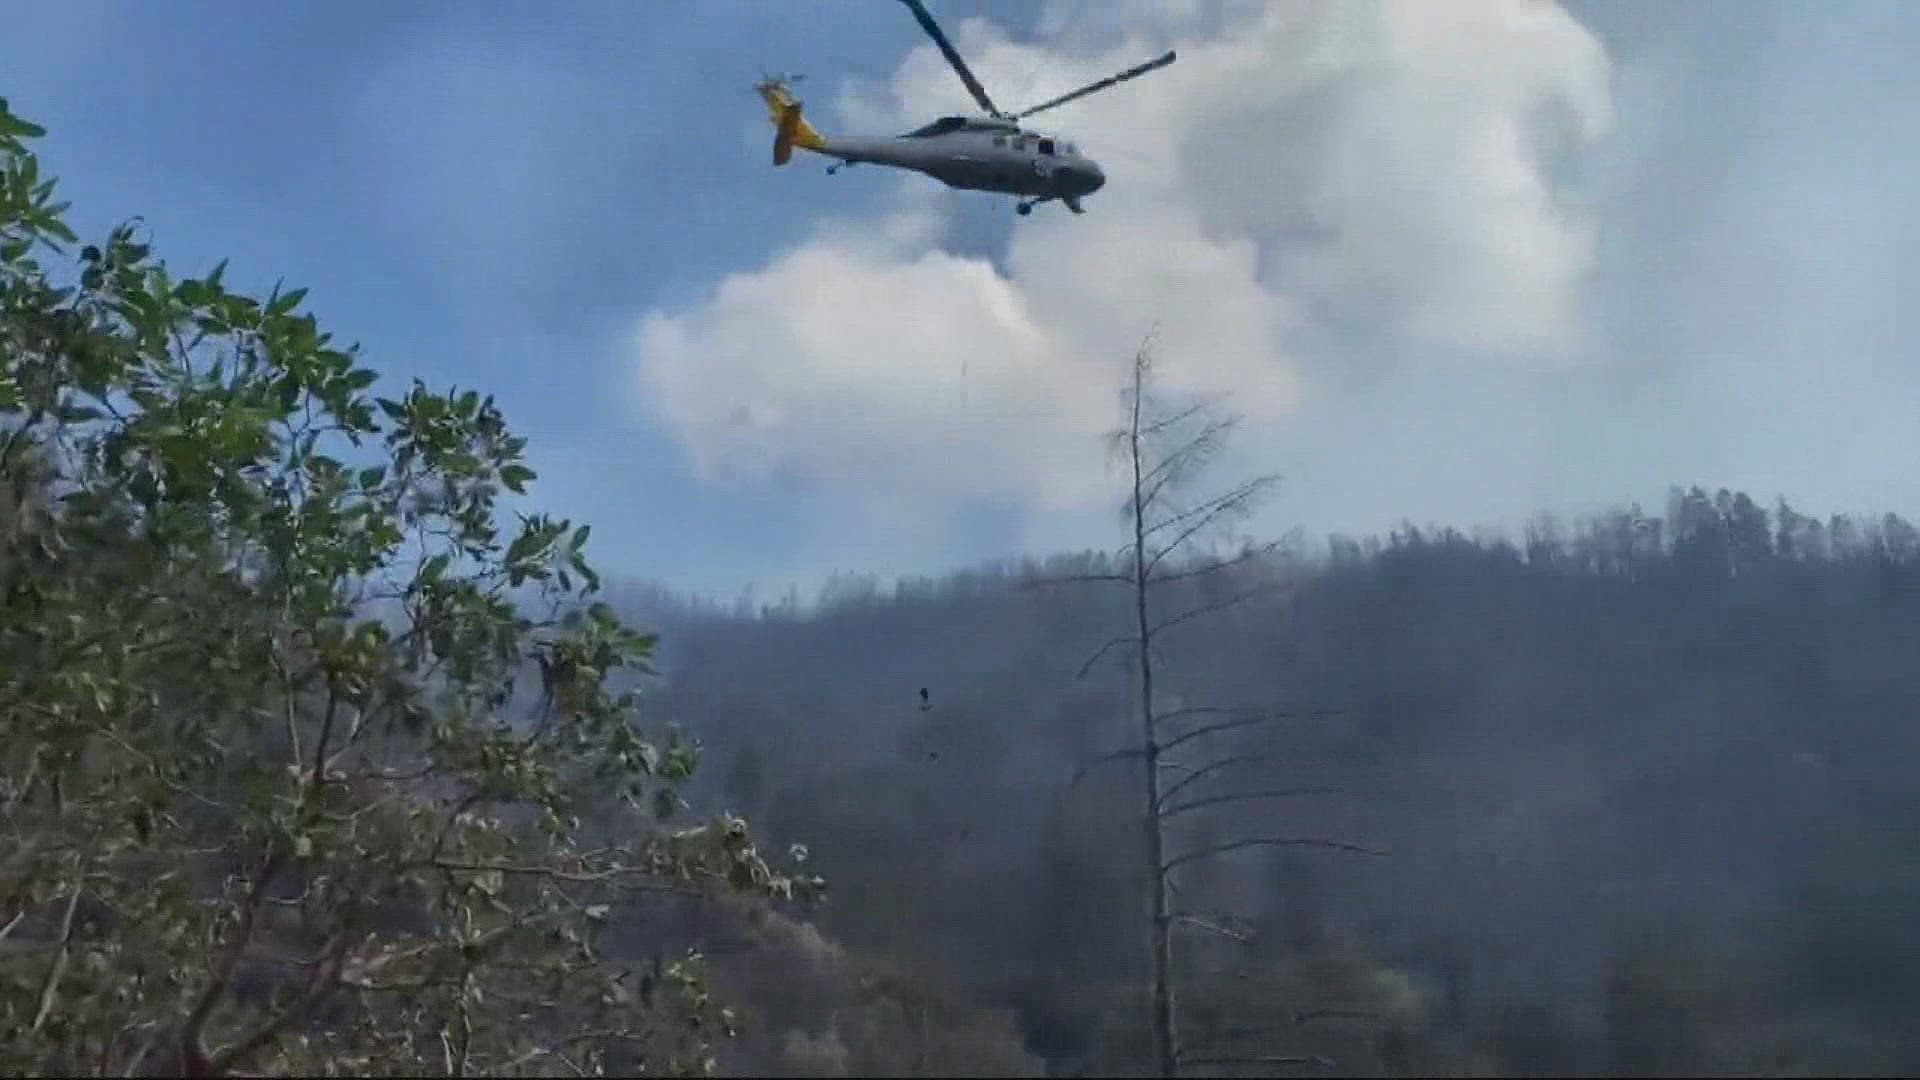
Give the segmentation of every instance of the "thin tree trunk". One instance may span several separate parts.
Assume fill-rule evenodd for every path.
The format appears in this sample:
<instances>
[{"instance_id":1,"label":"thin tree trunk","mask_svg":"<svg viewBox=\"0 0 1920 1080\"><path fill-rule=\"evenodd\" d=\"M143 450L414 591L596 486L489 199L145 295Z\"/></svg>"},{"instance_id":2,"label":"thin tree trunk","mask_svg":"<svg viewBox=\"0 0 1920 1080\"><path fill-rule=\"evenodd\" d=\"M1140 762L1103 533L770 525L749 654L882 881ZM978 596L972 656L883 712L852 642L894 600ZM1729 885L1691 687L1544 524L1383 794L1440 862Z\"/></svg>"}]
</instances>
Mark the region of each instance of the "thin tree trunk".
<instances>
[{"instance_id":1,"label":"thin tree trunk","mask_svg":"<svg viewBox=\"0 0 1920 1080\"><path fill-rule=\"evenodd\" d=\"M1151 629L1148 613L1148 563L1145 546L1146 532L1141 445L1141 416L1145 357L1138 357L1135 364L1129 442L1133 479L1133 570L1146 800L1144 817L1146 858L1151 887L1151 946L1153 961L1152 1022L1154 1051L1160 1076L1170 1078L1177 1076L1178 1063L1173 992L1171 916L1164 862L1157 733L1154 710Z\"/></svg>"}]
</instances>

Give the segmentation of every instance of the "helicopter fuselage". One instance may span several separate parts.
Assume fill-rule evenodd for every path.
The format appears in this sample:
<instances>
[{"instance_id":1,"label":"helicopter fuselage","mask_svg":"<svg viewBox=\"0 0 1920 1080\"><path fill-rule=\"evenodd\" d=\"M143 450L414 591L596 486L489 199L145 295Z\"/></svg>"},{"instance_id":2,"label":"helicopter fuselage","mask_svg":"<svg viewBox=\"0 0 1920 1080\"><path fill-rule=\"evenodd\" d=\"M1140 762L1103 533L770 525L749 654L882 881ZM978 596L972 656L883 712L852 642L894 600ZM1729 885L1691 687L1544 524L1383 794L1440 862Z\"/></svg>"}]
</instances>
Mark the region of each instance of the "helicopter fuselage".
<instances>
[{"instance_id":1,"label":"helicopter fuselage","mask_svg":"<svg viewBox=\"0 0 1920 1080\"><path fill-rule=\"evenodd\" d=\"M851 163L868 163L918 171L957 189L994 192L1040 199L1077 199L1098 190L1106 180L1098 164L1080 154L1071 141L1023 129L1007 121L986 118L948 117L906 135L887 137L844 136L825 139L817 152Z\"/></svg>"},{"instance_id":2,"label":"helicopter fuselage","mask_svg":"<svg viewBox=\"0 0 1920 1080\"><path fill-rule=\"evenodd\" d=\"M767 105L775 133L773 165L787 165L797 148L839 159L827 172L831 174L847 164L868 163L917 171L955 188L1020 196L1015 212L1028 216L1039 202L1058 201L1075 214L1085 213L1080 200L1103 187L1106 177L1097 163L1081 155L1071 142L1022 128L1019 123L1027 117L1073 102L1172 64L1177 54L1171 49L1155 58L1024 109L1010 112L996 105L921 0L901 0L961 80L981 112L973 116L949 115L906 134L892 137L826 137L806 121L786 79L766 75L756 88Z\"/></svg>"}]
</instances>

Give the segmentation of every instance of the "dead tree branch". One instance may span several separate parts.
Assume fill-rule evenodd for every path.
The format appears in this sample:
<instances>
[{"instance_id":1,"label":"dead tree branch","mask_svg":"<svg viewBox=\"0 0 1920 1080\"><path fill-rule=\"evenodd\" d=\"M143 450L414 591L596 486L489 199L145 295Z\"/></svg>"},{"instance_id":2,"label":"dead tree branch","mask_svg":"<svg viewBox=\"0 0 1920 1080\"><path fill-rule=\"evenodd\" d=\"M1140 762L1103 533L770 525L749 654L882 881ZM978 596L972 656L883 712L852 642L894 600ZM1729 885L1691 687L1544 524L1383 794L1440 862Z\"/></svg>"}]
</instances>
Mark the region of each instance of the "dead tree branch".
<instances>
[{"instance_id":1,"label":"dead tree branch","mask_svg":"<svg viewBox=\"0 0 1920 1080\"><path fill-rule=\"evenodd\" d=\"M1094 768L1117 761L1132 760L1145 756L1144 749L1137 747L1110 752L1078 768L1069 784L1069 787L1077 786Z\"/></svg>"},{"instance_id":2,"label":"dead tree branch","mask_svg":"<svg viewBox=\"0 0 1920 1080\"><path fill-rule=\"evenodd\" d=\"M1249 932L1241 930L1194 915L1181 913L1171 916L1175 922L1192 926L1241 943L1251 942L1253 935Z\"/></svg>"},{"instance_id":3,"label":"dead tree branch","mask_svg":"<svg viewBox=\"0 0 1920 1080\"><path fill-rule=\"evenodd\" d=\"M1104 644L1084 663L1077 674L1076 679L1084 679L1098 661L1110 651L1118 647L1137 644L1139 640L1136 636L1129 635L1115 638L1110 640Z\"/></svg>"},{"instance_id":4,"label":"dead tree branch","mask_svg":"<svg viewBox=\"0 0 1920 1080\"><path fill-rule=\"evenodd\" d=\"M1155 584L1164 584L1201 577L1233 568L1272 554L1285 546L1287 540L1283 538L1244 548L1239 554L1228 558L1211 560L1203 565L1185 570L1156 575L1153 580Z\"/></svg>"},{"instance_id":5,"label":"dead tree branch","mask_svg":"<svg viewBox=\"0 0 1920 1080\"><path fill-rule=\"evenodd\" d=\"M1310 838L1279 838L1259 837L1222 843L1183 854L1166 861L1161 866L1161 873L1166 874L1182 865L1200 859L1244 849L1258 847L1311 847L1374 856L1385 856L1387 852L1344 842Z\"/></svg>"},{"instance_id":6,"label":"dead tree branch","mask_svg":"<svg viewBox=\"0 0 1920 1080\"><path fill-rule=\"evenodd\" d=\"M1164 620L1150 627L1146 633L1149 639L1175 627L1200 617L1242 604L1263 594L1279 591L1280 586L1269 584L1243 590L1226 599L1205 604Z\"/></svg>"},{"instance_id":7,"label":"dead tree branch","mask_svg":"<svg viewBox=\"0 0 1920 1080\"><path fill-rule=\"evenodd\" d=\"M1161 744L1160 749L1165 752L1185 743L1211 734L1285 720L1306 719L1327 715L1337 715L1338 711L1321 711L1302 713L1287 711L1277 711L1255 716L1213 723L1190 730Z\"/></svg>"},{"instance_id":8,"label":"dead tree branch","mask_svg":"<svg viewBox=\"0 0 1920 1080\"><path fill-rule=\"evenodd\" d=\"M1332 1059L1319 1056L1300 1056L1263 1055L1259 1056L1228 1056L1182 1057L1179 1062L1183 1066L1251 1065L1332 1068L1336 1066Z\"/></svg>"},{"instance_id":9,"label":"dead tree branch","mask_svg":"<svg viewBox=\"0 0 1920 1080\"><path fill-rule=\"evenodd\" d=\"M1334 1009L1330 1008L1296 1012L1293 1017L1293 1023L1297 1026L1321 1020L1347 1019L1377 1021L1385 1019L1377 1013L1361 1010Z\"/></svg>"},{"instance_id":10,"label":"dead tree branch","mask_svg":"<svg viewBox=\"0 0 1920 1080\"><path fill-rule=\"evenodd\" d=\"M1272 798L1286 798L1341 794L1343 789L1335 787L1303 787L1299 788L1272 789L1215 796L1200 799L1161 809L1162 817L1169 817L1215 805Z\"/></svg>"}]
</instances>

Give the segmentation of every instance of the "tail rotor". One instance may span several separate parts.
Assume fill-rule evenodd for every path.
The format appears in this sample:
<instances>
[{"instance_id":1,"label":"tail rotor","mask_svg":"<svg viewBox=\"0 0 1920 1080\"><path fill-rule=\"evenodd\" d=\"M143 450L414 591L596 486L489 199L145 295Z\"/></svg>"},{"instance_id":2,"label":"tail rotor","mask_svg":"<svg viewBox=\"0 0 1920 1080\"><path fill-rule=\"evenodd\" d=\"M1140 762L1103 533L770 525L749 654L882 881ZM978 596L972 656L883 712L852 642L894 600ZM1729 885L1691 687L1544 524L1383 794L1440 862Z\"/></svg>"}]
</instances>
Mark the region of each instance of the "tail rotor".
<instances>
[{"instance_id":1,"label":"tail rotor","mask_svg":"<svg viewBox=\"0 0 1920 1080\"><path fill-rule=\"evenodd\" d=\"M766 103L776 134L773 150L773 161L776 167L786 164L791 158L794 147L816 151L822 150L826 144L825 140L802 116L802 103L792 94L791 85L805 77L797 74L764 76L755 88Z\"/></svg>"}]
</instances>

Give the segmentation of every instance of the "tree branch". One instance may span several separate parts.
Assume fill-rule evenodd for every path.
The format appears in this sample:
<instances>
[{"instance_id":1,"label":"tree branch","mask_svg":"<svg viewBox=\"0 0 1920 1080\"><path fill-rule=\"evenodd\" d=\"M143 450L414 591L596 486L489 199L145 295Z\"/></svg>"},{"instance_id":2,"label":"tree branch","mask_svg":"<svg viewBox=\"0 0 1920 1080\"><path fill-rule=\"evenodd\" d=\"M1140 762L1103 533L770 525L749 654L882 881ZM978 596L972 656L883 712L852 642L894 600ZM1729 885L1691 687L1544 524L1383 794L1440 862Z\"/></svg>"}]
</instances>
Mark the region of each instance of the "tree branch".
<instances>
[{"instance_id":1,"label":"tree branch","mask_svg":"<svg viewBox=\"0 0 1920 1080\"><path fill-rule=\"evenodd\" d=\"M1130 584L1134 581L1131 575L1112 573L1102 574L1089 573L1052 576L1044 576L1031 578L1021 583L1017 588L1021 591L1032 591L1044 588L1069 584L1100 583L1115 583Z\"/></svg>"},{"instance_id":2,"label":"tree branch","mask_svg":"<svg viewBox=\"0 0 1920 1080\"><path fill-rule=\"evenodd\" d=\"M38 779L41 759L37 749L29 752L27 773L24 778L17 787L12 790L8 802L7 809L10 813L15 807L24 804Z\"/></svg>"},{"instance_id":3,"label":"tree branch","mask_svg":"<svg viewBox=\"0 0 1920 1080\"><path fill-rule=\"evenodd\" d=\"M1146 756L1144 748L1130 748L1107 753L1094 761L1080 766L1075 772L1069 787L1076 786L1094 768L1116 761L1136 759Z\"/></svg>"},{"instance_id":4,"label":"tree branch","mask_svg":"<svg viewBox=\"0 0 1920 1080\"><path fill-rule=\"evenodd\" d=\"M1311 1066L1321 1068L1335 1068L1335 1061L1319 1056L1234 1056L1180 1057L1181 1066L1257 1065L1280 1066Z\"/></svg>"},{"instance_id":5,"label":"tree branch","mask_svg":"<svg viewBox=\"0 0 1920 1080\"><path fill-rule=\"evenodd\" d=\"M1261 585L1242 591L1224 600L1205 604L1168 619L1162 621L1149 629L1148 638L1156 636L1164 631L1196 618L1237 605L1264 593L1277 591L1277 585Z\"/></svg>"},{"instance_id":6,"label":"tree branch","mask_svg":"<svg viewBox=\"0 0 1920 1080\"><path fill-rule=\"evenodd\" d=\"M1158 575L1152 578L1150 584L1165 584L1204 576L1223 571L1271 554L1285 545L1287 539L1281 538L1247 548L1235 556L1225 559L1212 560L1202 566L1181 571Z\"/></svg>"},{"instance_id":7,"label":"tree branch","mask_svg":"<svg viewBox=\"0 0 1920 1080\"><path fill-rule=\"evenodd\" d=\"M283 863L283 852L276 846L263 862L242 904L239 920L207 983L194 1003L180 1033L182 1071L191 1076L216 1075L204 1044L204 1028L230 984L245 951L251 941L261 903Z\"/></svg>"},{"instance_id":8,"label":"tree branch","mask_svg":"<svg viewBox=\"0 0 1920 1080\"><path fill-rule=\"evenodd\" d=\"M1285 718L1309 719L1345 714L1345 709L1319 709L1306 711L1286 710L1271 710L1264 706L1184 706L1158 714L1157 719L1164 722L1176 721L1198 716L1246 716L1256 714Z\"/></svg>"},{"instance_id":9,"label":"tree branch","mask_svg":"<svg viewBox=\"0 0 1920 1080\"><path fill-rule=\"evenodd\" d=\"M45 978L39 996L36 1013L30 1029L38 1032L50 1017L57 999L58 989L69 965L71 944L77 907L83 890L76 884L62 918L59 946Z\"/></svg>"},{"instance_id":10,"label":"tree branch","mask_svg":"<svg viewBox=\"0 0 1920 1080\"><path fill-rule=\"evenodd\" d=\"M1245 943L1252 940L1252 934L1242 931L1189 914L1177 914L1171 917L1177 922L1184 923L1211 932L1238 942Z\"/></svg>"},{"instance_id":11,"label":"tree branch","mask_svg":"<svg viewBox=\"0 0 1920 1080\"><path fill-rule=\"evenodd\" d=\"M1137 643L1137 637L1131 636L1124 636L1115 638L1102 645L1082 666L1075 679L1083 679L1098 661L1108 652L1117 647Z\"/></svg>"},{"instance_id":12,"label":"tree branch","mask_svg":"<svg viewBox=\"0 0 1920 1080\"><path fill-rule=\"evenodd\" d=\"M1230 1026L1209 1031L1206 1036L1189 1044L1185 1049L1192 1052L1214 1048L1239 1039L1276 1036L1291 1029L1285 1028L1254 1026Z\"/></svg>"},{"instance_id":13,"label":"tree branch","mask_svg":"<svg viewBox=\"0 0 1920 1080\"><path fill-rule=\"evenodd\" d=\"M1150 436L1172 427L1200 413L1209 407L1211 403L1203 401L1189 406L1176 413L1142 425L1140 429L1141 437ZM1210 428L1228 429L1234 424L1229 420L1219 420L1209 425Z\"/></svg>"},{"instance_id":14,"label":"tree branch","mask_svg":"<svg viewBox=\"0 0 1920 1080\"><path fill-rule=\"evenodd\" d=\"M555 1046L569 1046L601 1040L609 1040L629 1036L627 1029L613 1028L603 1028L571 1034L555 1041ZM553 1048L538 1046L505 1063L499 1070L503 1073L508 1074L540 1057L557 1053Z\"/></svg>"},{"instance_id":15,"label":"tree branch","mask_svg":"<svg viewBox=\"0 0 1920 1080\"><path fill-rule=\"evenodd\" d=\"M1253 847L1313 847L1374 856L1385 856L1386 852L1337 841L1301 838L1269 838L1264 837L1246 839L1214 845L1174 857L1161 865L1161 873L1165 874L1182 865L1199 859Z\"/></svg>"},{"instance_id":16,"label":"tree branch","mask_svg":"<svg viewBox=\"0 0 1920 1080\"><path fill-rule=\"evenodd\" d=\"M1145 489L1139 500L1141 510L1158 505L1161 492L1169 486L1180 483L1191 469L1201 466L1218 447L1223 438L1239 421L1230 419L1211 421L1198 433L1181 446L1161 456L1159 462L1141 476L1141 484ZM1154 435L1163 427L1190 417L1205 407L1204 403L1192 407L1162 423L1143 429L1142 437Z\"/></svg>"},{"instance_id":17,"label":"tree branch","mask_svg":"<svg viewBox=\"0 0 1920 1080\"><path fill-rule=\"evenodd\" d=\"M1317 1020L1346 1019L1379 1020L1384 1019L1379 1014L1361 1010L1333 1009L1329 1008L1295 1012L1293 1019L1294 1026L1300 1026Z\"/></svg>"},{"instance_id":18,"label":"tree branch","mask_svg":"<svg viewBox=\"0 0 1920 1080\"><path fill-rule=\"evenodd\" d=\"M151 1029L134 1054L129 1058L121 1076L130 1078L138 1075L140 1067L158 1040L159 1032Z\"/></svg>"},{"instance_id":19,"label":"tree branch","mask_svg":"<svg viewBox=\"0 0 1920 1080\"><path fill-rule=\"evenodd\" d=\"M1281 711L1209 724L1187 731L1161 744L1160 749L1163 753L1191 740L1220 732L1288 719L1307 719L1330 715L1341 715L1340 710L1324 710L1305 713ZM1182 712L1198 712L1203 710L1182 710ZM1218 710L1223 712L1242 711L1238 710ZM1178 714L1167 714L1171 717Z\"/></svg>"},{"instance_id":20,"label":"tree branch","mask_svg":"<svg viewBox=\"0 0 1920 1080\"><path fill-rule=\"evenodd\" d=\"M1194 770L1188 775L1174 782L1161 794L1161 801L1163 805L1170 800L1180 791L1214 774L1236 765L1265 760L1265 755L1249 754L1237 754L1213 761Z\"/></svg>"},{"instance_id":21,"label":"tree branch","mask_svg":"<svg viewBox=\"0 0 1920 1080\"><path fill-rule=\"evenodd\" d=\"M1306 787L1286 789L1272 789L1207 797L1176 806L1163 808L1159 815L1164 818L1214 805L1268 798L1280 798L1340 794L1344 790L1336 787Z\"/></svg>"},{"instance_id":22,"label":"tree branch","mask_svg":"<svg viewBox=\"0 0 1920 1080\"><path fill-rule=\"evenodd\" d=\"M342 746L327 758L325 768L330 770L353 748L369 725L368 721L373 710L362 706L355 706L353 718Z\"/></svg>"},{"instance_id":23,"label":"tree branch","mask_svg":"<svg viewBox=\"0 0 1920 1080\"><path fill-rule=\"evenodd\" d=\"M297 692L291 667L281 653L284 646L269 653L269 662L280 676L283 705L283 717L289 742L289 751L296 768L302 764L304 756L298 725L297 712Z\"/></svg>"},{"instance_id":24,"label":"tree branch","mask_svg":"<svg viewBox=\"0 0 1920 1080\"><path fill-rule=\"evenodd\" d=\"M1245 508L1259 493L1278 482L1278 477L1269 475L1256 478L1218 496L1205 500L1186 510L1169 516L1144 530L1143 539L1171 529L1180 530L1174 539L1161 547L1149 562L1149 571L1163 559L1183 546L1185 542L1223 516Z\"/></svg>"},{"instance_id":25,"label":"tree branch","mask_svg":"<svg viewBox=\"0 0 1920 1080\"><path fill-rule=\"evenodd\" d=\"M338 980L347 950L346 937L342 934L331 943L322 960L310 976L308 985L299 998L227 1047L212 1055L207 1064L208 1074L216 1076L223 1075L238 1062L268 1044L294 1024L310 1015L315 1007L340 984Z\"/></svg>"},{"instance_id":26,"label":"tree branch","mask_svg":"<svg viewBox=\"0 0 1920 1080\"><path fill-rule=\"evenodd\" d=\"M400 871L429 868L447 871L479 873L496 872L505 875L531 876L578 884L610 884L627 891L646 892L667 892L694 897L704 898L708 894L691 886L659 879L652 872L636 867L616 866L596 871L570 871L548 866L485 862L455 862L437 859L428 859L401 864ZM643 878L652 880L624 880L631 878Z\"/></svg>"},{"instance_id":27,"label":"tree branch","mask_svg":"<svg viewBox=\"0 0 1920 1080\"><path fill-rule=\"evenodd\" d=\"M217 810L225 811L229 809L227 805L179 783L167 776L164 769L151 755L128 742L110 728L103 727L97 732L124 750L142 759L148 766L153 777L165 787L177 794Z\"/></svg>"},{"instance_id":28,"label":"tree branch","mask_svg":"<svg viewBox=\"0 0 1920 1080\"><path fill-rule=\"evenodd\" d=\"M458 1048L450 1054L449 1075L463 1077L468 1074L473 1030L467 995L464 991L457 1000L457 1012L459 1024ZM470 965L462 981L463 991L470 990L473 982L472 970ZM446 1035L444 1027L441 1035L444 1041Z\"/></svg>"}]
</instances>

